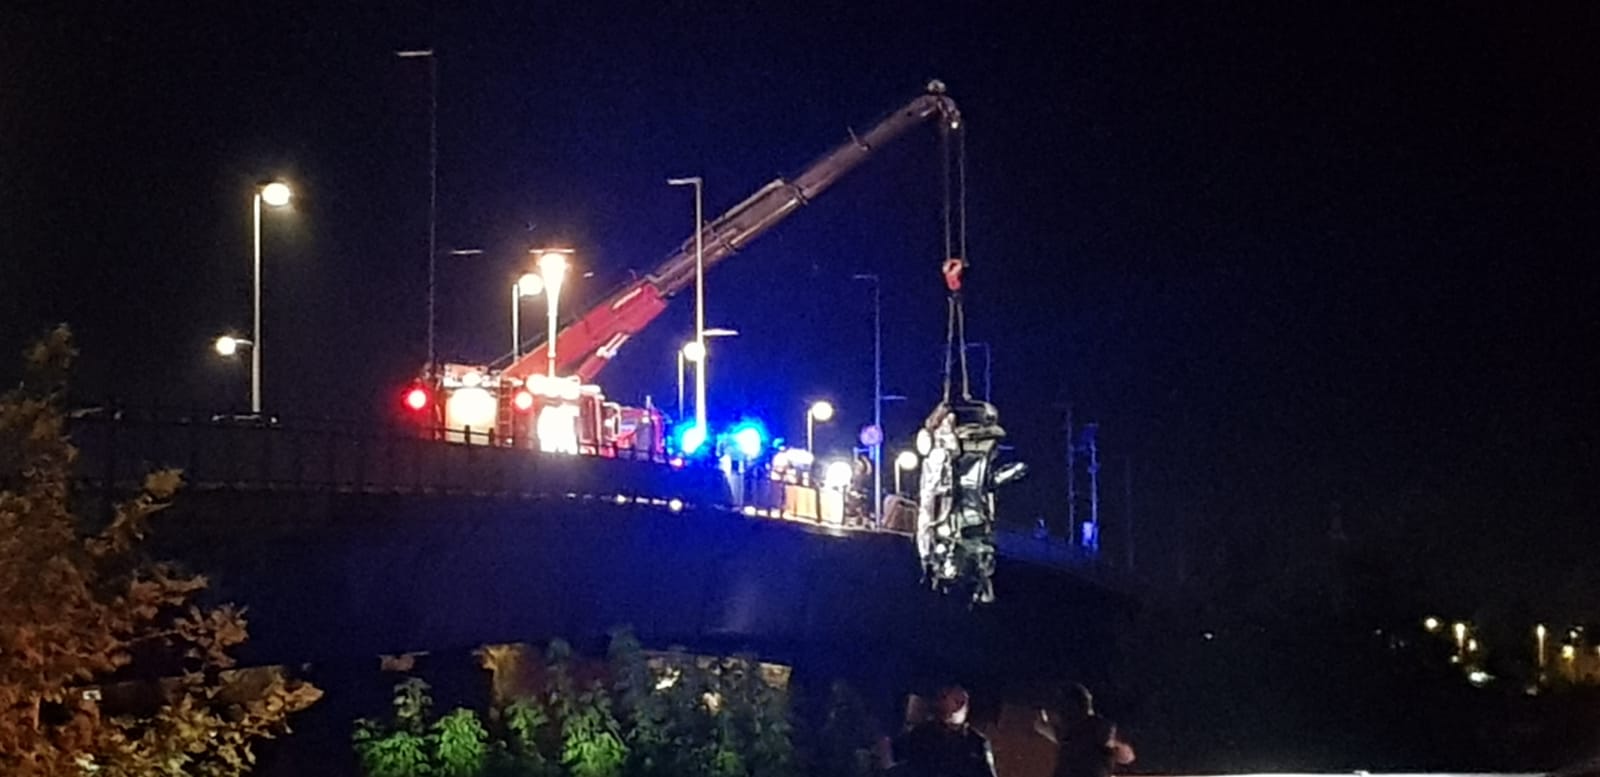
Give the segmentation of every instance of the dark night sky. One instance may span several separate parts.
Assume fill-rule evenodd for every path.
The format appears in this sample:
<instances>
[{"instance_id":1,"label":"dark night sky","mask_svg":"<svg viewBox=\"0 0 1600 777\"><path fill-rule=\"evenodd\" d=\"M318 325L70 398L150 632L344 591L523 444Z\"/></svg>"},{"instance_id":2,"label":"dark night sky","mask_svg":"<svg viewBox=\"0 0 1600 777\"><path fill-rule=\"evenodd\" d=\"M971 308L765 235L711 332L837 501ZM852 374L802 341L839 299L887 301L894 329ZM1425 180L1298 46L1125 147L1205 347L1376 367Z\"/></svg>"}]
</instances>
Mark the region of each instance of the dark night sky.
<instances>
[{"instance_id":1,"label":"dark night sky","mask_svg":"<svg viewBox=\"0 0 1600 777\"><path fill-rule=\"evenodd\" d=\"M1592 353L1599 338L1596 205L1600 203L1600 13L1552 6L1534 13L1453 3L1267 4L1251 9L1102 0L1031 11L989 3L803 4L786 10L677 3L468 4L231 3L183 14L101 10L73 2L0 10L0 342L11 353L49 321L73 322L84 350L80 394L208 408L242 401L246 373L206 350L215 333L249 325L249 188L275 174L296 183L297 209L266 222L266 403L286 414L381 418L423 356L427 188L427 66L390 52L431 45L439 51L439 247L483 247L484 257L440 259L440 349L447 356L494 357L506 350L505 289L529 246L568 243L595 274L574 293L599 296L630 268L647 269L686 236L693 203L665 177L705 175L708 211L716 214L912 97L930 76L944 79L969 120L972 339L993 343L996 404L1035 477L1004 500L1007 521L1062 520L1058 398L1103 424L1112 520L1120 519L1122 460L1134 457L1141 546L1151 565L1229 545L1238 558L1298 558L1337 512L1355 537L1388 537L1397 558L1468 601L1503 590L1565 591L1558 600L1592 604L1600 533ZM865 270L885 277L886 389L912 398L889 414L891 436L901 440L934 398L942 326L935 140L927 129L910 135L709 278L710 322L743 332L717 344L714 383L723 410L747 408L796 436L807 398L832 395L846 414L824 437L840 445L870 413L870 293L848 277ZM671 401L670 345L692 328L685 297L601 379L613 397Z\"/></svg>"}]
</instances>

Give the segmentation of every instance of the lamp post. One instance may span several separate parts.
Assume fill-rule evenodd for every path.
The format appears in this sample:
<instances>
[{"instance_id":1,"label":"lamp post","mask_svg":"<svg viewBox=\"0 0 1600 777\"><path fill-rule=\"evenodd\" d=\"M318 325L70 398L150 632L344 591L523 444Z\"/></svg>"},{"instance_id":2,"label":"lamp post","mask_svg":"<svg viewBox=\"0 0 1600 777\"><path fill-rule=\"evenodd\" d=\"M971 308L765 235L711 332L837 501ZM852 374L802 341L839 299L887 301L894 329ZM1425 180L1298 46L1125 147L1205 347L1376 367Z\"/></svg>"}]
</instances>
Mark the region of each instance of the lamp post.
<instances>
[{"instance_id":1,"label":"lamp post","mask_svg":"<svg viewBox=\"0 0 1600 777\"><path fill-rule=\"evenodd\" d=\"M512 285L511 294L511 320L513 347L512 351L513 359L521 357L520 308L524 297L538 296L544 291L544 280L539 274L529 272L524 274Z\"/></svg>"},{"instance_id":2,"label":"lamp post","mask_svg":"<svg viewBox=\"0 0 1600 777\"><path fill-rule=\"evenodd\" d=\"M824 401L817 401L808 408L806 419L806 426L807 452L814 455L814 422L828 422L834 416L834 409L830 402Z\"/></svg>"},{"instance_id":3,"label":"lamp post","mask_svg":"<svg viewBox=\"0 0 1600 777\"><path fill-rule=\"evenodd\" d=\"M918 467L919 459L914 452L908 450L899 452L895 460L895 496L902 496L901 472L908 472Z\"/></svg>"},{"instance_id":4,"label":"lamp post","mask_svg":"<svg viewBox=\"0 0 1600 777\"><path fill-rule=\"evenodd\" d=\"M702 340L691 340L677 350L677 403L675 411L679 417L683 417L683 408L685 389L685 362L695 364L697 376L703 375L706 365L706 356L707 350ZM722 328L703 329L704 338L725 337L738 336L738 330ZM703 417L697 411L697 418Z\"/></svg>"},{"instance_id":5,"label":"lamp post","mask_svg":"<svg viewBox=\"0 0 1600 777\"><path fill-rule=\"evenodd\" d=\"M547 376L556 378L558 314L559 297L565 274L568 268L568 255L572 251L564 249L548 249L539 251L538 267L544 290L547 294L547 318L548 324L546 350L547 356Z\"/></svg>"},{"instance_id":6,"label":"lamp post","mask_svg":"<svg viewBox=\"0 0 1600 777\"><path fill-rule=\"evenodd\" d=\"M253 311L252 335L249 341L251 348L251 413L256 414L262 413L261 392L261 346L262 314L261 271L262 265L261 216L263 203L270 207L280 208L288 205L292 196L290 188L282 182L274 181L257 188L253 198ZM219 339L218 350L222 351L222 343Z\"/></svg>"},{"instance_id":7,"label":"lamp post","mask_svg":"<svg viewBox=\"0 0 1600 777\"><path fill-rule=\"evenodd\" d=\"M703 178L697 177L668 179L668 184L674 186L693 186L695 191L696 311L696 338L702 357L704 356L705 336L704 261L703 238L704 225L703 214ZM696 369L696 425L704 432L707 425L706 410L706 389L705 368L703 360Z\"/></svg>"},{"instance_id":8,"label":"lamp post","mask_svg":"<svg viewBox=\"0 0 1600 777\"><path fill-rule=\"evenodd\" d=\"M1537 666L1542 671L1546 665L1546 649L1547 629L1544 624L1537 624L1535 628L1536 644L1536 648L1537 652L1536 656Z\"/></svg>"},{"instance_id":9,"label":"lamp post","mask_svg":"<svg viewBox=\"0 0 1600 777\"><path fill-rule=\"evenodd\" d=\"M430 375L436 371L437 361L435 343L436 320L435 293L436 260L437 151L437 61L433 49L425 49L396 51L395 55L402 59L424 58L428 60L430 104L429 113L429 211L428 234L427 290L427 364Z\"/></svg>"},{"instance_id":10,"label":"lamp post","mask_svg":"<svg viewBox=\"0 0 1600 777\"><path fill-rule=\"evenodd\" d=\"M871 282L873 291L874 363L874 381L873 424L878 433L877 442L870 447L874 482L873 509L874 524L882 524L882 405L883 399L882 382L881 317L881 286L877 274L854 274L854 280Z\"/></svg>"}]
</instances>

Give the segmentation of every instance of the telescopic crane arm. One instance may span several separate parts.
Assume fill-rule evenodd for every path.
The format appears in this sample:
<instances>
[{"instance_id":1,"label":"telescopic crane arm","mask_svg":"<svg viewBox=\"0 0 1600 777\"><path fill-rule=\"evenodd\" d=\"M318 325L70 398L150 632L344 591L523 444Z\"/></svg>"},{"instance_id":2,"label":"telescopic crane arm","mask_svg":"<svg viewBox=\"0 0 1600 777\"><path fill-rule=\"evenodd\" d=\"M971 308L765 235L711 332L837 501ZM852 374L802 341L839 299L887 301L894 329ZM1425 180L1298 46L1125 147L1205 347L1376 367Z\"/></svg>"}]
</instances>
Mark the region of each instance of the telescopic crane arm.
<instances>
[{"instance_id":1,"label":"telescopic crane arm","mask_svg":"<svg viewBox=\"0 0 1600 777\"><path fill-rule=\"evenodd\" d=\"M938 116L943 131L960 131L960 113L940 81L931 81L925 92L861 135L852 134L850 139L816 161L791 181L779 177L702 228L704 263L706 269L729 257L833 185L842 176L865 161L873 152L921 122ZM632 335L642 330L665 309L669 298L695 283L695 240L693 234L648 275L633 281L558 331L555 342L557 372L591 382ZM546 342L513 362L504 372L520 378L546 369Z\"/></svg>"}]
</instances>

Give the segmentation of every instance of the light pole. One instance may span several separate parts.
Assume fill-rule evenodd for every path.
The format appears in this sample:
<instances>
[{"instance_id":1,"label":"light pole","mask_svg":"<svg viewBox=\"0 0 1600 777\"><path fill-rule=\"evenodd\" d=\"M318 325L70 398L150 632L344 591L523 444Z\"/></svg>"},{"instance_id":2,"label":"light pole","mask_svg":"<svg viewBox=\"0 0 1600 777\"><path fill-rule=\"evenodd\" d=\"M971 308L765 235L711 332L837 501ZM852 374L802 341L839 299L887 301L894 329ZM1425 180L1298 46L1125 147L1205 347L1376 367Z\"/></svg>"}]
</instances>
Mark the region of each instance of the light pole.
<instances>
[{"instance_id":1,"label":"light pole","mask_svg":"<svg viewBox=\"0 0 1600 777\"><path fill-rule=\"evenodd\" d=\"M513 345L513 359L520 357L522 339L520 329L520 311L522 298L541 295L544 288L544 280L539 274L529 272L524 274L512 285L511 294L511 321Z\"/></svg>"},{"instance_id":2,"label":"light pole","mask_svg":"<svg viewBox=\"0 0 1600 777\"><path fill-rule=\"evenodd\" d=\"M901 473L911 471L919 465L919 459L914 452L907 450L899 453L895 460L895 493L897 497L903 495L901 483Z\"/></svg>"},{"instance_id":3,"label":"light pole","mask_svg":"<svg viewBox=\"0 0 1600 777\"><path fill-rule=\"evenodd\" d=\"M436 319L435 307L436 243L437 167L437 62L433 49L425 49L396 51L395 55L402 59L427 58L429 65L429 89L430 97L429 120L429 207L427 281L427 362L429 375L438 372L435 343Z\"/></svg>"},{"instance_id":4,"label":"light pole","mask_svg":"<svg viewBox=\"0 0 1600 777\"><path fill-rule=\"evenodd\" d=\"M828 422L834 416L834 409L830 402L824 401L817 401L808 408L806 416L806 426L807 452L814 455L814 422Z\"/></svg>"},{"instance_id":5,"label":"light pole","mask_svg":"<svg viewBox=\"0 0 1600 777\"><path fill-rule=\"evenodd\" d=\"M261 392L261 368L262 297L261 288L262 263L261 216L263 203L274 208L287 206L292 196L290 188L282 182L274 181L257 188L253 198L253 318L251 345L251 413L258 414L262 413ZM219 339L218 346L220 352L223 346Z\"/></svg>"},{"instance_id":6,"label":"light pole","mask_svg":"<svg viewBox=\"0 0 1600 777\"><path fill-rule=\"evenodd\" d=\"M874 381L873 424L877 431L877 442L871 446L871 458L874 478L873 515L875 524L882 524L882 404L883 400L882 385L881 316L881 286L877 274L854 274L854 280L871 282L873 291L874 363Z\"/></svg>"},{"instance_id":7,"label":"light pole","mask_svg":"<svg viewBox=\"0 0 1600 777\"><path fill-rule=\"evenodd\" d=\"M697 177L668 179L668 184L674 186L693 186L695 191L696 301L696 338L702 357L704 356L705 338L704 260L703 241L704 222L703 217L703 178ZM705 365L703 360L696 368L696 425L704 432L707 426L706 407L706 386Z\"/></svg>"},{"instance_id":8,"label":"light pole","mask_svg":"<svg viewBox=\"0 0 1600 777\"><path fill-rule=\"evenodd\" d=\"M1536 644L1537 655L1536 659L1537 667L1542 671L1546 665L1546 647L1547 629L1544 624L1537 624L1535 628Z\"/></svg>"},{"instance_id":9,"label":"light pole","mask_svg":"<svg viewBox=\"0 0 1600 777\"><path fill-rule=\"evenodd\" d=\"M560 292L568 266L567 254L572 251L564 249L548 249L539 252L538 266L544 289L547 294L547 317L548 325L546 349L547 355L547 375L552 378L557 376L557 357L558 305Z\"/></svg>"},{"instance_id":10,"label":"light pole","mask_svg":"<svg viewBox=\"0 0 1600 777\"><path fill-rule=\"evenodd\" d=\"M702 340L691 340L677 350L677 404L674 410L681 419L683 415L683 408L685 388L685 362L696 364L697 375L702 374L706 367L706 356L707 350ZM739 335L737 330L722 328L703 329L703 338L728 337Z\"/></svg>"}]
</instances>

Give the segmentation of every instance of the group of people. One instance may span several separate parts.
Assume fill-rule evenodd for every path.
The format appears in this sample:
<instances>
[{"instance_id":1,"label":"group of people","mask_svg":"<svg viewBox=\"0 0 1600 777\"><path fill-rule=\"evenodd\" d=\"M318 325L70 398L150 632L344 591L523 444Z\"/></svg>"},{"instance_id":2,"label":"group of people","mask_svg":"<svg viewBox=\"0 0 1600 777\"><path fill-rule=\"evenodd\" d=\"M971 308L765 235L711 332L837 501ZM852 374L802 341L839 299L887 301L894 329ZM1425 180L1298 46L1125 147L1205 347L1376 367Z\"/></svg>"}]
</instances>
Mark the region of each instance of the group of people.
<instances>
[{"instance_id":1,"label":"group of people","mask_svg":"<svg viewBox=\"0 0 1600 777\"><path fill-rule=\"evenodd\" d=\"M969 724L969 694L960 686L949 686L938 692L930 718L914 724L900 736L890 741L884 754L889 773L898 777L996 777L993 752L988 739ZM1052 706L1039 709L1033 721L1033 732L1055 745L1056 759L1052 777L1110 777L1116 767L1132 764L1135 757L1132 747L1120 739L1115 724L1095 713L1092 694L1080 684L1067 687ZM908 710L908 719L917 720L922 714L916 709Z\"/></svg>"}]
</instances>

